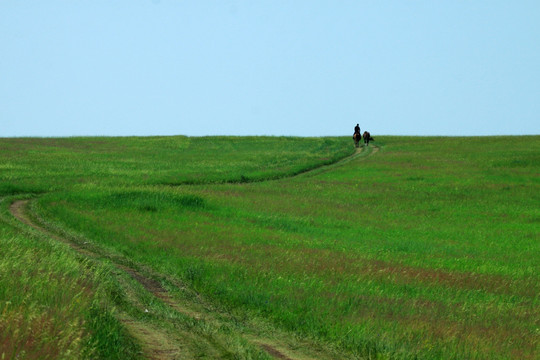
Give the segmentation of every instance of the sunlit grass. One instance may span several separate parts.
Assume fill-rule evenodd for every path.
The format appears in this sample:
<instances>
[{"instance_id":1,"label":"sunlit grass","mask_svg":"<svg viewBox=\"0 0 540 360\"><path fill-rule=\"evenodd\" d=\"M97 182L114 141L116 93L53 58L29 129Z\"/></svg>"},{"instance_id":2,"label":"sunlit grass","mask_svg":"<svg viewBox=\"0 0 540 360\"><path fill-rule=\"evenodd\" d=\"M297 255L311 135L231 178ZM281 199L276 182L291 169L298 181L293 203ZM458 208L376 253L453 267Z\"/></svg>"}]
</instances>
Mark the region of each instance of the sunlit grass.
<instances>
[{"instance_id":1,"label":"sunlit grass","mask_svg":"<svg viewBox=\"0 0 540 360\"><path fill-rule=\"evenodd\" d=\"M77 232L108 253L118 254L189 285L209 300L240 317L265 318L280 327L340 348L343 354L376 358L422 358L535 359L538 355L540 292L540 208L540 142L538 137L448 138L376 137L380 150L373 156L360 158L325 171L285 178L350 153L351 144L343 139L239 138L181 138L59 139L56 151L51 142L23 140L17 145L29 151L34 147L49 153L44 157L19 153L20 163L7 159L1 177L12 182L0 188L5 194L48 192L40 197L37 208L43 217L70 231ZM45 171L32 174L23 168L32 162ZM61 157L69 159L64 165L58 161Z\"/></svg>"},{"instance_id":2,"label":"sunlit grass","mask_svg":"<svg viewBox=\"0 0 540 360\"><path fill-rule=\"evenodd\" d=\"M105 293L110 282L107 270L103 267L96 267L87 261L77 258L74 253L61 244L53 244L44 239L17 234L4 223L0 229L0 359L74 359L102 357L105 353L108 358L134 358L138 350L130 341L122 339L125 335L121 325L111 314L114 308L109 296Z\"/></svg>"},{"instance_id":3,"label":"sunlit grass","mask_svg":"<svg viewBox=\"0 0 540 360\"><path fill-rule=\"evenodd\" d=\"M331 162L348 155L354 151L344 139L334 138L250 137L198 137L173 136L169 137L81 138L24 138L0 139L0 194L26 189L37 193L70 187L77 184L126 185L156 184L167 185L230 182L249 182L292 175Z\"/></svg>"},{"instance_id":4,"label":"sunlit grass","mask_svg":"<svg viewBox=\"0 0 540 360\"><path fill-rule=\"evenodd\" d=\"M324 339L361 356L448 358L533 358L537 355L539 294L538 189L538 138L525 136L509 146L505 138L381 138L385 145L376 155L317 175L257 184L197 186L170 188L154 187L131 190L79 186L77 190L44 197L42 204L47 215L125 255L185 281L208 297L238 312L253 312L297 333ZM196 199L197 206L188 206L177 199Z\"/></svg>"},{"instance_id":5,"label":"sunlit grass","mask_svg":"<svg viewBox=\"0 0 540 360\"><path fill-rule=\"evenodd\" d=\"M307 139L293 138L190 138L180 136L174 137L116 138L30 138L0 139L0 197L42 193L81 186L90 188L105 184L123 187L108 192L97 207L159 212L164 208L184 207L188 209L206 208L207 204L200 196L187 194L170 197L166 190L171 185L189 183L249 182L288 176L335 160L353 152L348 145L336 138ZM58 245L52 245L47 238L34 238L17 226L8 214L9 197L2 203L0 275L0 353L2 358L54 359L59 358L129 358L135 356L139 350L125 334L125 330L114 315L118 305L114 294L120 291L104 265L81 262L75 252ZM130 184L166 184L164 191L140 189L127 190Z\"/></svg>"}]
</instances>

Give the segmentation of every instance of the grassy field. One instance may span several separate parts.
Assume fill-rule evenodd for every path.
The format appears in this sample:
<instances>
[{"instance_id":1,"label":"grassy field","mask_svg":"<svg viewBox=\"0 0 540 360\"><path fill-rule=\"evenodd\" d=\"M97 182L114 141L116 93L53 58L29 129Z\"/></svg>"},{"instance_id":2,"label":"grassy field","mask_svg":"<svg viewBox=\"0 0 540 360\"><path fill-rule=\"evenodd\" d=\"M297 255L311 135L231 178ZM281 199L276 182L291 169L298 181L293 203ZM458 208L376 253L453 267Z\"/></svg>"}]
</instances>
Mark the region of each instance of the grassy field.
<instances>
[{"instance_id":1,"label":"grassy field","mask_svg":"<svg viewBox=\"0 0 540 360\"><path fill-rule=\"evenodd\" d=\"M184 342L185 358L280 358L266 346L256 347L252 338L274 339L283 358L460 359L535 359L539 358L540 318L540 136L460 138L424 137L377 137L377 152L371 147L352 160L333 166L317 168L354 153L349 138L188 138L184 137L126 138L0 139L0 193L4 194L0 231L0 345L9 358L19 351L51 353L55 348L68 358L97 354L114 359L120 352L136 358L144 347L126 318L155 330L156 341ZM90 257L19 223L9 214L8 206L15 198L32 197L30 211L36 222L89 251ZM157 280L170 297L160 301L119 269L125 265ZM173 312L165 305L173 303L184 308ZM42 344L35 344L34 335L43 332ZM73 323L68 330L53 324ZM322 350L311 354L306 347ZM104 318L95 321L96 311Z\"/></svg>"}]
</instances>

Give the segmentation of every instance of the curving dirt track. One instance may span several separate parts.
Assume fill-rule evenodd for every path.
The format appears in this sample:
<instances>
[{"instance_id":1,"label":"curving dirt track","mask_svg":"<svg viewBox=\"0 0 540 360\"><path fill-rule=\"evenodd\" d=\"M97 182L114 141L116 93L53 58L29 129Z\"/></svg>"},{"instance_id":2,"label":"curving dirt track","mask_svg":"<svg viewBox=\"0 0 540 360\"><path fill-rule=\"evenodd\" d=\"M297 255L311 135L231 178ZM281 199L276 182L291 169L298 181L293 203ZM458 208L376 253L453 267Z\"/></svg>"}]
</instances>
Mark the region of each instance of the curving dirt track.
<instances>
[{"instance_id":1,"label":"curving dirt track","mask_svg":"<svg viewBox=\"0 0 540 360\"><path fill-rule=\"evenodd\" d=\"M130 319L124 318L120 319L133 336L140 342L145 352L149 359L159 360L176 359L178 354L176 349L170 346L169 342L163 341L157 341L155 336L156 330L151 328L146 324ZM28 210L29 200L17 200L10 205L10 213L17 219L42 234L68 245L77 252L85 257L98 258L100 255L79 245L68 239L54 233L28 216ZM174 302L165 289L156 281L143 275L136 270L132 268L118 264L114 265L129 274L145 288L145 289L164 302L172 305Z\"/></svg>"},{"instance_id":2,"label":"curving dirt track","mask_svg":"<svg viewBox=\"0 0 540 360\"><path fill-rule=\"evenodd\" d=\"M379 147L374 145L370 146L362 146L356 149L356 150L353 154L342 159L332 164L324 165L297 175L294 177L307 176L313 176L334 169L334 168L342 166L355 160L363 160L373 155L379 151Z\"/></svg>"},{"instance_id":3,"label":"curving dirt track","mask_svg":"<svg viewBox=\"0 0 540 360\"><path fill-rule=\"evenodd\" d=\"M164 360L186 358L191 358L192 354L186 353L184 344L175 336L153 325L124 316L120 316L120 320L129 331L140 343L147 358L157 360ZM174 298L155 278L132 267L121 264L112 260L113 264L118 270L127 274L148 292L175 311L196 321L219 322L211 313L201 312ZM66 244L82 256L98 259L103 258L104 254L99 253L91 248L77 243L64 236L55 233L29 215L30 211L29 206L31 200L16 200L9 206L10 213L18 220L43 235ZM269 356L276 359L293 360L304 360L315 359L297 349L293 350L289 348L281 342L269 338L243 333L241 336L249 343L262 350ZM366 155L362 154L366 148L362 147L356 150L354 154L335 163L314 169L297 176L324 172L359 158L365 158L374 154L380 149L376 146L372 146L371 151ZM333 359L332 353L325 354L318 353L317 359Z\"/></svg>"}]
</instances>

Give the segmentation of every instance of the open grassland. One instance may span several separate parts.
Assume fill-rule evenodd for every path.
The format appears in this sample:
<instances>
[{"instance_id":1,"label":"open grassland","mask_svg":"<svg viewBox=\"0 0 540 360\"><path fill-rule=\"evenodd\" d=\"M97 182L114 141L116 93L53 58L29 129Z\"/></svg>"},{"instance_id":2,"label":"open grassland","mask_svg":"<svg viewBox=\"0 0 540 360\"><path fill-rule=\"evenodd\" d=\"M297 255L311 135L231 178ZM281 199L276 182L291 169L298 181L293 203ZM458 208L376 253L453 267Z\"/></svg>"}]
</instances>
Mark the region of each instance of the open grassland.
<instances>
[{"instance_id":1,"label":"open grassland","mask_svg":"<svg viewBox=\"0 0 540 360\"><path fill-rule=\"evenodd\" d=\"M243 183L293 175L332 162L354 152L342 139L242 138L190 138L179 137L111 138L60 138L54 139L32 138L0 139L0 334L0 358L34 359L85 358L130 359L151 355L157 358L170 358L184 354L168 344L166 331L152 326L151 322L162 322L164 316L178 336L191 337L177 330L180 325L195 335L191 342L200 347L190 357L225 357L229 354L241 354L245 358L267 358L264 351L251 350L250 345L234 345L235 336L229 333L226 341L209 332L208 327L224 327L222 322L210 326L199 320L195 325L190 321L172 319L170 309L162 310L157 319L148 314L148 309L139 307L157 306L155 298L125 271L119 272L119 267L126 270L122 264L111 262L108 253L104 256L61 243L63 239L28 227L16 220L9 212L10 205L19 199L61 190L78 192L77 186L123 186L127 189L132 185L159 184L166 187L176 184L211 183ZM141 347L134 342L143 339L148 352L141 354ZM197 203L197 199L186 198L180 204Z\"/></svg>"},{"instance_id":2,"label":"open grassland","mask_svg":"<svg viewBox=\"0 0 540 360\"><path fill-rule=\"evenodd\" d=\"M95 302L109 314L118 313L169 332L197 333L210 344L220 344L221 353L197 348L187 356L264 358L276 352L257 352L241 335L269 331L293 334L290 346L302 347L303 340L335 351L327 358L420 359L535 359L539 357L540 315L540 137L447 138L377 137L378 152L370 156L371 148L344 164L304 172L352 153L350 139L239 138L1 139L1 192L14 198L29 192L42 193L32 205L34 216L50 229L90 249L93 261L54 244L53 239L43 243L14 225L4 206L2 246L24 259L35 246L37 251L56 251L53 255L38 256L46 270L28 270L31 274L0 283L0 314L4 311L23 318L34 309L7 303L24 280L30 284L26 292L42 293L39 284L63 275L75 279L66 298L66 316L73 316L73 332L66 348L98 351L98 347L81 346L100 330L84 324ZM202 309L173 313L123 276L102 284L99 275L111 271L111 263L127 265L154 273L176 302L207 304ZM2 280L17 263L14 256L1 256ZM128 339L119 337L120 341L103 349L137 349ZM36 294L36 315L50 307ZM75 300L88 304L77 313L68 309ZM0 319L0 337L11 331ZM35 269L30 259L23 268ZM210 312L214 320L200 320ZM122 334L122 326L109 333ZM182 318L188 313L195 322Z\"/></svg>"}]
</instances>

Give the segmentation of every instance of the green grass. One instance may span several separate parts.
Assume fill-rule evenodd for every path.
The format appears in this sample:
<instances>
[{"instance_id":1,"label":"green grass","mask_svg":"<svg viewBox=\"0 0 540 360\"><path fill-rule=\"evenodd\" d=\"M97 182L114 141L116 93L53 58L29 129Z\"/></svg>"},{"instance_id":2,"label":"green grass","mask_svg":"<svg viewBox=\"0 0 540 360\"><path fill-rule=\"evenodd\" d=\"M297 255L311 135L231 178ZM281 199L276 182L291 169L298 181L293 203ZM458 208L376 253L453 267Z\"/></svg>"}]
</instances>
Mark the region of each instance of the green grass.
<instances>
[{"instance_id":1,"label":"green grass","mask_svg":"<svg viewBox=\"0 0 540 360\"><path fill-rule=\"evenodd\" d=\"M90 264L74 251L43 236L31 232L8 215L8 205L15 197L97 185L122 186L124 190L102 200L101 207L136 208L151 212L166 207L198 208L206 206L201 197L188 195L170 198L162 193L127 189L134 184L164 184L166 188L180 184L238 182L250 182L293 175L335 160L353 151L339 139L261 138L211 138L153 137L148 138L67 138L49 139L21 138L0 140L0 196L4 196L1 221L0 293L0 357L5 358L129 358L138 357L140 350L118 319L125 317L121 312L137 317L137 313L125 298L125 291L130 292L134 298L149 297L143 293L117 283L118 277L108 278L116 271L105 261L96 259ZM252 354L251 350L240 349L239 353Z\"/></svg>"},{"instance_id":2,"label":"green grass","mask_svg":"<svg viewBox=\"0 0 540 360\"><path fill-rule=\"evenodd\" d=\"M441 137L376 137L380 150L372 156L358 158L342 165L289 178L293 175L352 153L350 139L233 138L2 139L3 164L4 194L41 193L35 210L58 227L80 234L105 252L146 266L158 273L187 284L208 301L242 319L252 318L270 322L276 327L340 350L343 357L414 359L534 359L539 356L540 318L540 190L540 137L447 138ZM32 166L44 170L33 174L23 169ZM19 152L12 151L18 139Z\"/></svg>"},{"instance_id":3,"label":"green grass","mask_svg":"<svg viewBox=\"0 0 540 360\"><path fill-rule=\"evenodd\" d=\"M64 244L52 242L45 237L24 231L7 216L8 198L1 202L0 231L0 359L73 359L88 358L137 359L140 349L127 334L114 315L114 304L109 290L117 286L109 279L110 269L106 266L96 264L88 259L81 259Z\"/></svg>"},{"instance_id":4,"label":"green grass","mask_svg":"<svg viewBox=\"0 0 540 360\"><path fill-rule=\"evenodd\" d=\"M80 184L103 185L171 185L228 182L250 182L293 175L336 160L352 153L353 149L341 139L335 138L248 137L193 137L176 136L172 137L71 138L16 138L0 139L1 162L0 167L0 191L4 193L35 192L53 191Z\"/></svg>"}]
</instances>

